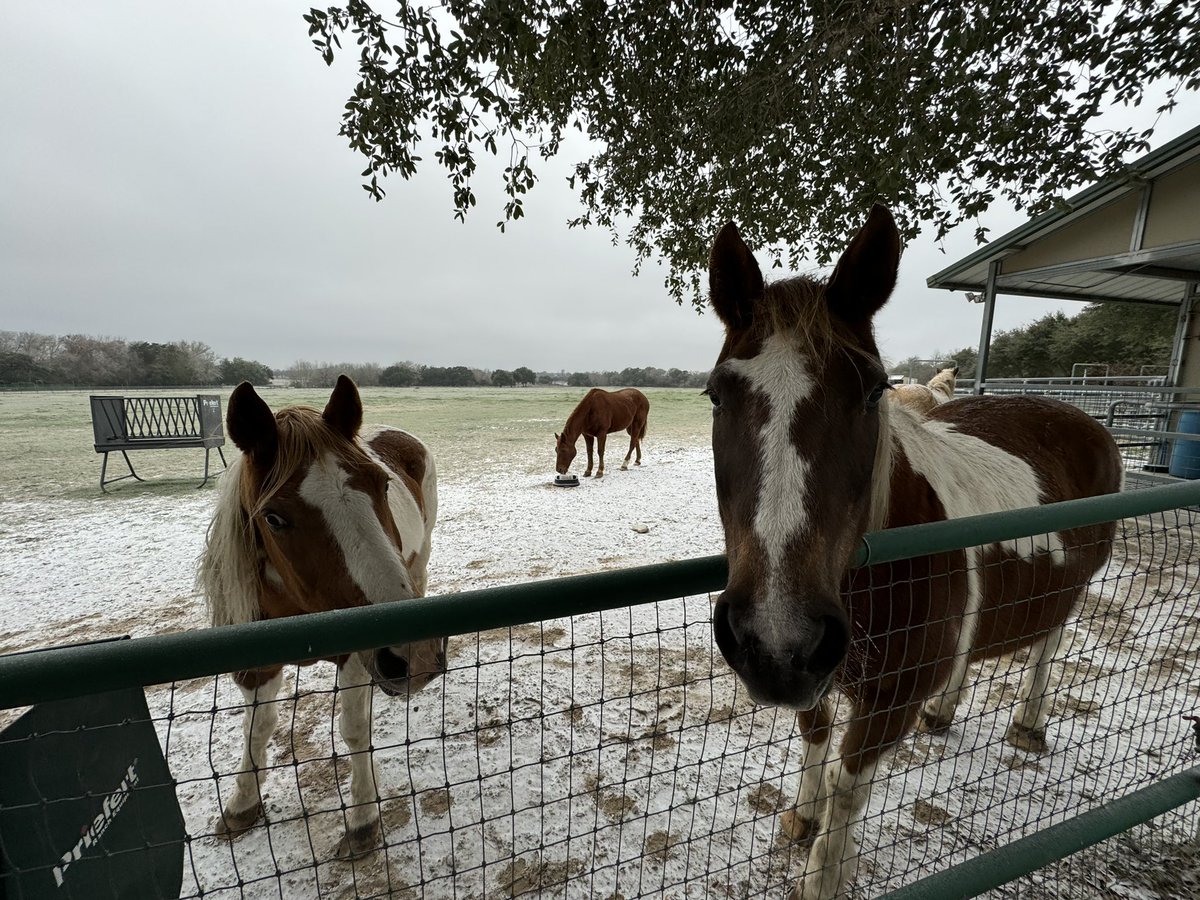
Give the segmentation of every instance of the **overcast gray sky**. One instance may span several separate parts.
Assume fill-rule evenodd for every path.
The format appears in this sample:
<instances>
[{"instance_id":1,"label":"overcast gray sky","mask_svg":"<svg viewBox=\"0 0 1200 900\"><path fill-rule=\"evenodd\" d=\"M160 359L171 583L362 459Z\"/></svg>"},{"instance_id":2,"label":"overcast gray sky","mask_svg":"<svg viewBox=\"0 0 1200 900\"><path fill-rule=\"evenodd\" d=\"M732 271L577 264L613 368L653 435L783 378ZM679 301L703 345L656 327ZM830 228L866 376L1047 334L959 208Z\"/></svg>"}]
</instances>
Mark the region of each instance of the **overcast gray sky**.
<instances>
[{"instance_id":1,"label":"overcast gray sky","mask_svg":"<svg viewBox=\"0 0 1200 900\"><path fill-rule=\"evenodd\" d=\"M563 181L567 163L543 164L524 219L499 233L502 205L495 179L482 172L475 186L481 202L465 225L453 221L449 187L433 165L413 182L390 179L387 200L376 205L358 185L362 164L337 135L340 112L354 82L350 55L328 69L310 45L301 16L309 4L280 2L177 4L106 1L8 5L0 93L0 329L92 334L152 341L201 340L222 356L245 356L282 368L298 359L514 368L589 370L652 365L698 370L711 366L721 342L718 322L669 300L655 265L632 278L633 253L600 231L567 230L565 222L579 207ZM981 310L960 295L926 289L925 278L975 247L969 227L959 228L940 250L925 236L906 249L898 289L877 324L882 352L893 359L976 344ZM997 328L1011 327L1068 304L1009 299L998 306ZM1192 95L1159 126L1156 147L1200 121L1200 102ZM1024 219L998 207L983 221L997 237ZM1114 112L1106 124L1150 123L1151 106Z\"/></svg>"}]
</instances>

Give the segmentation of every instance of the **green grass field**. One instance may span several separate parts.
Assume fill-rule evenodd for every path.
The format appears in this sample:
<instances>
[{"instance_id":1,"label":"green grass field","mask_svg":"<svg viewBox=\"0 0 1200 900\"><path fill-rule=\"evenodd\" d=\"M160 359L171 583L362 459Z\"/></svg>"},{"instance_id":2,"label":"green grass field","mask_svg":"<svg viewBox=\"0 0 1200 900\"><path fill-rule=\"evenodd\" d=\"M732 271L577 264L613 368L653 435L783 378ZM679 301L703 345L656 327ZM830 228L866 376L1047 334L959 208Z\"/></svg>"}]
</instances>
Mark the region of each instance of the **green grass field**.
<instances>
[{"instance_id":1,"label":"green grass field","mask_svg":"<svg viewBox=\"0 0 1200 900\"><path fill-rule=\"evenodd\" d=\"M535 388L370 388L362 390L365 422L401 426L424 440L435 454L441 480L490 472L533 474L554 471L553 437L586 390L578 388L539 387ZM98 483L101 457L94 452L88 394L169 395L194 392L131 389L127 391L61 391L0 393L0 501L101 497ZM708 444L711 418L708 401L694 389L644 389L651 403L646 449ZM129 480L109 487L114 498L193 490L203 471L203 450L188 449L167 451L140 451L129 454L139 474L152 481L148 485ZM297 403L323 407L330 391L271 388L260 391L273 409ZM624 433L610 439L605 462L609 469L618 467L629 445ZM109 459L109 475L123 474L124 464L118 453ZM224 412L230 388L201 391L220 394ZM575 470L582 473L584 448L581 440ZM238 452L227 439L226 459ZM219 470L220 462L214 451L212 464Z\"/></svg>"}]
</instances>

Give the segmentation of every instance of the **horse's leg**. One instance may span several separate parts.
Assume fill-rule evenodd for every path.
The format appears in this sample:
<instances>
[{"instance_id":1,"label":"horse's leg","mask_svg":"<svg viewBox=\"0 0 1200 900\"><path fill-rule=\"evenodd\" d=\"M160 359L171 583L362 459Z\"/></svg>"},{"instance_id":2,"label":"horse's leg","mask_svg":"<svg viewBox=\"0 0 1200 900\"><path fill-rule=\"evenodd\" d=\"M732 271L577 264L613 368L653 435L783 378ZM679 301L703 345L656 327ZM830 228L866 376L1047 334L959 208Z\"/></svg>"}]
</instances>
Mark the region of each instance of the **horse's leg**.
<instances>
[{"instance_id":1,"label":"horse's leg","mask_svg":"<svg viewBox=\"0 0 1200 900\"><path fill-rule=\"evenodd\" d=\"M636 435L637 433L637 425L635 421L628 430L630 437L630 443L628 451L621 466L622 471L628 469L630 459L634 452L637 441Z\"/></svg>"},{"instance_id":2,"label":"horse's leg","mask_svg":"<svg viewBox=\"0 0 1200 900\"><path fill-rule=\"evenodd\" d=\"M803 877L792 893L792 900L830 900L840 894L856 870L858 849L856 833L870 798L872 780L881 757L911 729L917 718L923 693L918 693L915 700L891 709L884 705L872 710L858 709L840 745L840 757L825 766L825 790L828 795L824 816L813 845Z\"/></svg>"},{"instance_id":3,"label":"horse's leg","mask_svg":"<svg viewBox=\"0 0 1200 900\"><path fill-rule=\"evenodd\" d=\"M920 727L923 732L938 733L948 730L954 720L955 713L963 694L979 621L979 613L982 601L982 581L980 573L980 553L977 547L966 550L967 599L965 604L955 653L953 670L943 690L930 697L922 707Z\"/></svg>"},{"instance_id":4,"label":"horse's leg","mask_svg":"<svg viewBox=\"0 0 1200 900\"><path fill-rule=\"evenodd\" d=\"M589 434L585 434L584 439L588 456L587 467L583 477L591 476L593 468L593 451L594 437Z\"/></svg>"},{"instance_id":5,"label":"horse's leg","mask_svg":"<svg viewBox=\"0 0 1200 900\"><path fill-rule=\"evenodd\" d=\"M640 466L642 462L642 456L641 441L645 435L646 431L646 421L642 420L635 436L636 445L636 459L635 464Z\"/></svg>"},{"instance_id":6,"label":"horse's leg","mask_svg":"<svg viewBox=\"0 0 1200 900\"><path fill-rule=\"evenodd\" d=\"M378 780L370 747L371 729L371 697L372 687L369 675L356 654L351 654L339 669L337 679L340 701L339 730L350 752L351 779L350 802L345 814L346 831L337 848L336 855L338 859L352 859L377 849L380 844L380 821Z\"/></svg>"},{"instance_id":7,"label":"horse's leg","mask_svg":"<svg viewBox=\"0 0 1200 900\"><path fill-rule=\"evenodd\" d=\"M267 745L278 721L278 705L275 701L282 683L282 667L237 673L234 677L245 698L243 729L243 755L236 779L234 792L213 827L214 835L232 838L248 829L264 816L262 801L260 768L264 765Z\"/></svg>"},{"instance_id":8,"label":"horse's leg","mask_svg":"<svg viewBox=\"0 0 1200 900\"><path fill-rule=\"evenodd\" d=\"M1015 709L1013 719L1006 733L1006 741L1011 745L1022 750L1041 753L1047 751L1045 728L1046 720L1052 704L1047 692L1051 664L1061 645L1063 637L1063 625L1053 629L1041 640L1030 648L1029 658L1030 666L1026 669L1019 691L1020 699Z\"/></svg>"},{"instance_id":9,"label":"horse's leg","mask_svg":"<svg viewBox=\"0 0 1200 900\"><path fill-rule=\"evenodd\" d=\"M604 456L606 439L607 435L602 432L596 436L598 460L598 466L595 478L603 477L604 473Z\"/></svg>"},{"instance_id":10,"label":"horse's leg","mask_svg":"<svg viewBox=\"0 0 1200 900\"><path fill-rule=\"evenodd\" d=\"M801 841L812 836L817 829L827 797L823 789L825 784L824 769L830 747L832 720L827 699L823 699L813 710L797 712L797 720L804 740L804 753L798 793L795 807L784 812L780 819L781 832L796 841Z\"/></svg>"}]
</instances>

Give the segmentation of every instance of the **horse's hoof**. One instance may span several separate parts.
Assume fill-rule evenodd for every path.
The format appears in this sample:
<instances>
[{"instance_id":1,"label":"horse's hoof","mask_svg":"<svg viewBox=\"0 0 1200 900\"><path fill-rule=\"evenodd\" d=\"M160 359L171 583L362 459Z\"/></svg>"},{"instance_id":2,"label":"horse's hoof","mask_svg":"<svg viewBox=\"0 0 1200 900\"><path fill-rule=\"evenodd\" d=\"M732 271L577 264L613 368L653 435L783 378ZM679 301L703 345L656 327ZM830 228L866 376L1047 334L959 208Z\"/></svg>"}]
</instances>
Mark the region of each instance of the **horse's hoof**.
<instances>
[{"instance_id":1,"label":"horse's hoof","mask_svg":"<svg viewBox=\"0 0 1200 900\"><path fill-rule=\"evenodd\" d=\"M935 734L942 734L948 732L953 723L952 719L943 718L926 710L922 710L919 719L917 729L920 733Z\"/></svg>"},{"instance_id":2,"label":"horse's hoof","mask_svg":"<svg viewBox=\"0 0 1200 900\"><path fill-rule=\"evenodd\" d=\"M228 809L215 819L212 826L214 836L226 839L233 839L248 830L260 820L266 818L261 799L257 804L243 811L235 813Z\"/></svg>"},{"instance_id":3,"label":"horse's hoof","mask_svg":"<svg viewBox=\"0 0 1200 900\"><path fill-rule=\"evenodd\" d=\"M803 816L795 808L784 811L781 815L779 822L780 835L795 843L804 843L810 841L816 833L817 823L815 819Z\"/></svg>"},{"instance_id":4,"label":"horse's hoof","mask_svg":"<svg viewBox=\"0 0 1200 900\"><path fill-rule=\"evenodd\" d=\"M628 464L626 463L621 465L620 469L623 471L627 471L628 469Z\"/></svg>"},{"instance_id":5,"label":"horse's hoof","mask_svg":"<svg viewBox=\"0 0 1200 900\"><path fill-rule=\"evenodd\" d=\"M353 829L348 829L339 843L335 853L335 859L346 861L357 859L369 854L379 849L381 845L381 830L379 820L375 819L371 822Z\"/></svg>"},{"instance_id":6,"label":"horse's hoof","mask_svg":"<svg viewBox=\"0 0 1200 900\"><path fill-rule=\"evenodd\" d=\"M1020 750L1032 753L1046 753L1049 749L1046 739L1045 729L1030 729L1013 722L1007 730L1005 738L1007 743Z\"/></svg>"},{"instance_id":7,"label":"horse's hoof","mask_svg":"<svg viewBox=\"0 0 1200 900\"><path fill-rule=\"evenodd\" d=\"M595 478L599 479L600 478L604 476L604 472L601 470L596 473Z\"/></svg>"}]
</instances>

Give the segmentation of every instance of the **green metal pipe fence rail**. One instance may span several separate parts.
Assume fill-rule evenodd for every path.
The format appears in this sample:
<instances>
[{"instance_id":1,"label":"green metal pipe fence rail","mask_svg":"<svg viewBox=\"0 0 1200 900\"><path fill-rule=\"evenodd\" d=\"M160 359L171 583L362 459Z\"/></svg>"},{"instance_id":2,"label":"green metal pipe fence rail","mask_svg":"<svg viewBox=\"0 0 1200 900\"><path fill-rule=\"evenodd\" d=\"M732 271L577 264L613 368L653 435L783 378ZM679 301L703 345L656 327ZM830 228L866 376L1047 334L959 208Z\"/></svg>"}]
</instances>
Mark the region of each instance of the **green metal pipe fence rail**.
<instances>
[{"instance_id":1,"label":"green metal pipe fence rail","mask_svg":"<svg viewBox=\"0 0 1200 900\"><path fill-rule=\"evenodd\" d=\"M724 557L713 556L607 572L582 575L338 611L138 639L128 642L57 649L0 657L0 710L78 695L80 683L97 692L178 681L305 659L320 659L386 645L461 634L662 601L722 590L728 574ZM1079 527L1200 504L1200 480L1011 511L899 528L865 535L853 565L870 565Z\"/></svg>"},{"instance_id":2,"label":"green metal pipe fence rail","mask_svg":"<svg viewBox=\"0 0 1200 900\"><path fill-rule=\"evenodd\" d=\"M586 800L597 808L594 832L579 853L600 846L599 833L614 835L618 849L640 821L645 845L638 855L606 861L602 852L582 891L606 897L625 866L652 864L664 872L672 853L683 853L685 874L643 887L643 869L637 869L635 895L691 895L690 867L698 856L705 873L726 871L728 895L775 895L797 874L794 863L777 870L775 846L736 838L737 823L722 818L722 808L750 804L753 824L770 823L780 807L769 790L796 761L787 714L739 708L733 678L712 655L704 596L720 590L728 577L724 557L714 556L650 566L473 591L394 604L101 644L43 650L0 657L0 710L137 686L169 685L150 699L171 711L155 720L170 752L192 739L208 740L209 776L202 769L175 774L181 790L198 798L210 781L219 798L221 780L233 776L212 760L227 753L232 766L239 722L217 727L239 707L215 680L210 689L191 680L275 663L329 657L378 646L442 636L463 636L474 661L455 670L466 690L449 699L450 687L442 697L441 721L425 700L419 715L415 702L406 707L406 724L376 746L403 754L405 766L416 772L441 766L437 778L420 783L413 774L411 792L383 798L385 824L389 801L435 816L446 814L441 804L461 795L479 796L479 811L443 830L394 814L391 828L416 828L416 836L386 848L402 850L400 864L385 855L383 875L348 869L354 896L388 896L397 882L399 895L460 896L457 876L421 862L419 876L395 874L417 854L453 858L469 829L511 828L511 865L501 876L501 893L513 895L521 883L570 897L571 879L585 877L573 867L572 842L581 843L570 824ZM870 534L864 538L854 565L874 567L885 578L890 562L927 554L1038 535L1108 521L1160 516L1161 524L1127 535L1124 562L1153 574L1140 581L1123 571L1100 581L1101 604L1087 612L1089 626L1124 653L1130 645L1128 635L1150 611L1176 617L1200 606L1192 568L1196 545L1188 540L1168 547L1172 525L1166 513L1200 507L1199 481ZM992 849L966 826L957 836L959 865L949 869L937 851L922 871L943 870L904 885L893 896L926 898L972 896L1196 799L1200 792L1200 769L1180 771L1184 744L1162 715L1142 747L1129 742L1123 771L1137 772L1136 784L1118 780L1112 799L1073 817L1065 800L1052 814L1034 816L1038 830ZM333 693L311 689L311 678L296 672L292 706L292 760L272 767L292 771L305 812L292 818L276 809L270 828L304 827L313 861L286 861L268 833L270 864L258 874L232 849L225 864L237 873L235 883L205 887L204 866L219 865L220 853L196 841L209 839L192 827L188 847L198 896L259 896L289 896L289 878L325 879L309 822L346 808L310 809L303 795L319 782L337 784L338 754L331 743L301 747L320 719L303 720L304 704ZM1099 748L1104 730L1087 725L1097 706L1121 701L1105 687L1107 678L1124 691L1134 682L1147 694L1189 677L1187 664L1155 659L1152 646L1138 657L1160 665L1151 676L1144 663L1092 659L1087 648L1074 650L1068 661L1076 681L1089 689L1087 697L1064 697L1056 716L1071 723L1072 740L1080 741L1075 768L1090 771L1109 763ZM998 782L956 776L947 785L935 782L916 821L928 829L953 820L953 799ZM1042 763L995 755L999 771L1013 770L1015 798L1036 803L1049 785L1065 784L1070 773L1048 772L1040 782L1032 777ZM665 811L646 808L630 821L629 796L616 788L635 781L653 795L652 781L668 777L671 804ZM760 787L752 790L723 775L726 760L752 751L775 759L758 767ZM919 743L905 750L916 766L967 758L971 751L944 744L921 750ZM599 694L576 687L589 665L599 665L610 656L623 681L601 671ZM483 811L484 788L501 776L507 812L492 818ZM698 599L680 624L660 618L654 605L681 598ZM757 888L733 879L739 852L744 863L773 871ZM628 707L627 723L645 720L646 730L610 733L608 707ZM1200 632L1200 614L1194 623L1156 625L1164 645L1181 646L1174 636ZM704 748L721 737L713 723L744 726L731 751L729 734L716 758L706 757ZM1003 706L1004 693L995 670L978 675L990 707ZM536 774L537 789L526 797L518 791L517 776L548 764L560 767L559 775ZM678 721L667 730L654 711L669 701L668 689L682 698ZM567 837L551 835L544 808L566 804ZM691 838L681 846L673 843L681 819L692 823L702 807L710 817L709 832L687 824ZM561 714L568 723L569 744L554 751L547 721ZM486 847L476 864L468 854L459 868L492 885ZM465 696L472 707L470 727L451 724L446 713ZM640 654L656 649L682 658L678 675ZM515 629L537 624L532 649L516 651ZM570 646L553 646L547 621L564 620ZM519 690L539 692L534 713L518 693L518 669L534 677ZM896 835L889 852L902 853L907 842L922 841L921 828ZM541 854L518 851L520 833L539 834ZM627 631L605 631L604 615L620 615L629 610ZM496 649L485 641L483 633L506 628L514 630ZM513 692L494 691L483 675L490 666ZM327 764L332 750L333 770L309 781L304 767ZM688 704L698 696L707 706L700 724L691 720ZM970 713L961 724L967 732L983 734L980 714ZM455 754L472 747L468 775L456 770ZM1120 611L1121 598L1137 590L1137 615ZM572 623L589 615L601 617L596 635ZM683 638L683 649L664 650L663 634L669 631ZM867 883L882 895L896 886L879 874ZM727 713L713 685L719 678L731 696ZM705 784L700 769L717 766L716 787ZM574 770L585 756L593 760L580 785ZM519 731L533 741L528 757L518 747ZM682 752L687 737L701 741L698 753ZM649 610L649 624L634 624L634 610ZM569 682L561 691L547 691L555 677ZM1161 758L1159 778L1143 763ZM894 799L889 816L912 802ZM714 858L711 844L719 834L724 842ZM652 711L648 719L633 710L641 703ZM506 760L493 767L490 755L501 751ZM200 690L192 707L185 703L189 690ZM882 812L868 826L880 834ZM566 786L557 790L552 783L565 772ZM574 734L595 732L593 744ZM676 773L661 768L674 757ZM188 733L189 715L201 723ZM639 665L647 678L635 686ZM873 850L869 841L863 841L864 858ZM1189 530L1200 520L1188 512ZM561 849L567 861L550 860ZM1200 695L1200 681L1193 681L1193 695ZM703 896L713 895L706 880Z\"/></svg>"},{"instance_id":3,"label":"green metal pipe fence rail","mask_svg":"<svg viewBox=\"0 0 1200 900\"><path fill-rule=\"evenodd\" d=\"M978 856L973 859L900 888L887 895L888 900L946 900L975 897L987 891L1001 886L1052 862L1078 852L1200 798L1200 767L1194 767L1061 823Z\"/></svg>"}]
</instances>

